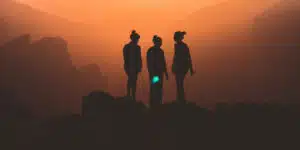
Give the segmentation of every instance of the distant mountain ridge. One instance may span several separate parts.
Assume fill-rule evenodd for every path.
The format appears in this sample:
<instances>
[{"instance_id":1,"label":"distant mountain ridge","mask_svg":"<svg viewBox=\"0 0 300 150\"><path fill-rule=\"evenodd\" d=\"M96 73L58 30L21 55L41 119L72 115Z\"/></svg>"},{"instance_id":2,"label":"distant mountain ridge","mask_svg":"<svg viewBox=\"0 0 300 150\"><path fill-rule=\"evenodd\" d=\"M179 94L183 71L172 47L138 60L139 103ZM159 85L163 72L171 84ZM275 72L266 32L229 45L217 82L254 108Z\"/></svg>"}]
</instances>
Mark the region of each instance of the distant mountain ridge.
<instances>
[{"instance_id":1,"label":"distant mountain ridge","mask_svg":"<svg viewBox=\"0 0 300 150\"><path fill-rule=\"evenodd\" d=\"M25 104L37 115L44 113L47 114L64 113L67 111L79 111L79 102L82 96L90 92L91 90L107 88L106 82L107 81L100 70L99 66L95 64L90 65L79 68L75 67L72 61L68 50L67 41L60 37L45 37L35 41L31 41L31 36L27 34L15 38L12 40L0 46L0 71L1 75L0 80L0 90L4 89L12 92L15 99L13 99L16 104ZM8 101L11 99L1 99L4 101Z\"/></svg>"},{"instance_id":2,"label":"distant mountain ridge","mask_svg":"<svg viewBox=\"0 0 300 150\"><path fill-rule=\"evenodd\" d=\"M293 46L299 45L300 33L300 1L292 0L284 0L263 12L255 18L255 23L253 29L253 39L256 43L272 45Z\"/></svg>"},{"instance_id":3,"label":"distant mountain ridge","mask_svg":"<svg viewBox=\"0 0 300 150\"><path fill-rule=\"evenodd\" d=\"M48 36L54 37L59 36L64 38L68 43L69 51L73 56L72 58L76 64L83 65L91 62L85 62L86 57L87 57L94 53L93 51L100 51L108 47L106 38L106 33L100 31L105 30L105 29L91 24L76 22L35 9L27 5L16 2L12 0L6 0L4 1L0 0L0 31L3 30L7 32L0 32L0 40L2 40L2 43L20 35L25 34L30 34L33 40L39 40L41 37ZM91 47L89 50L82 53L87 47ZM7 35L9 36L4 36L3 34Z\"/></svg>"},{"instance_id":4,"label":"distant mountain ridge","mask_svg":"<svg viewBox=\"0 0 300 150\"><path fill-rule=\"evenodd\" d=\"M69 34L75 31L81 27L81 25L63 18L34 9L31 7L27 5L15 2L11 0L0 1L0 18L2 18L8 23L9 23L12 28L16 32L26 33L30 33L35 35L41 34L45 34L60 35L60 33L69 33Z\"/></svg>"},{"instance_id":5,"label":"distant mountain ridge","mask_svg":"<svg viewBox=\"0 0 300 150\"><path fill-rule=\"evenodd\" d=\"M250 0L252 1L244 0L229 0L215 5L203 8L196 12L192 14L184 20L182 22L181 28L187 30L193 37L197 39L201 39L206 38L205 42L215 41L222 42L221 40L224 38L228 40L230 39L237 40L241 39L246 34L251 30L251 26L254 20L255 16L259 14L269 7L273 5L277 0Z\"/></svg>"}]
</instances>

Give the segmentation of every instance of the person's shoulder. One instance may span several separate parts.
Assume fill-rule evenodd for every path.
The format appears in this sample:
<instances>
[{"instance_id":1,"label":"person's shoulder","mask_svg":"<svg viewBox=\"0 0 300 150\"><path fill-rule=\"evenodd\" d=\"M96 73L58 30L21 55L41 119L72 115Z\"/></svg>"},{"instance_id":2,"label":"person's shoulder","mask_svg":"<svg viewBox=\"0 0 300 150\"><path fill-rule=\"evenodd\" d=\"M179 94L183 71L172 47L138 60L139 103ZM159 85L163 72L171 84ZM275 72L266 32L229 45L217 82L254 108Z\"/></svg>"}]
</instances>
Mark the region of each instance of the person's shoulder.
<instances>
[{"instance_id":1,"label":"person's shoulder","mask_svg":"<svg viewBox=\"0 0 300 150\"><path fill-rule=\"evenodd\" d=\"M124 49L128 49L128 48L130 45L129 44L125 44L124 47Z\"/></svg>"},{"instance_id":2,"label":"person's shoulder","mask_svg":"<svg viewBox=\"0 0 300 150\"><path fill-rule=\"evenodd\" d=\"M152 45L149 49L149 50L153 50L157 48L153 46Z\"/></svg>"},{"instance_id":3,"label":"person's shoulder","mask_svg":"<svg viewBox=\"0 0 300 150\"><path fill-rule=\"evenodd\" d=\"M188 45L186 43L182 43L184 47L188 48Z\"/></svg>"},{"instance_id":4,"label":"person's shoulder","mask_svg":"<svg viewBox=\"0 0 300 150\"><path fill-rule=\"evenodd\" d=\"M150 47L147 52L148 53L154 52L153 51L154 47Z\"/></svg>"},{"instance_id":5,"label":"person's shoulder","mask_svg":"<svg viewBox=\"0 0 300 150\"><path fill-rule=\"evenodd\" d=\"M160 49L160 53L163 54L164 54L164 50L162 49Z\"/></svg>"},{"instance_id":6,"label":"person's shoulder","mask_svg":"<svg viewBox=\"0 0 300 150\"><path fill-rule=\"evenodd\" d=\"M186 46L188 45L184 42L180 42L182 43L178 43L178 45L182 46Z\"/></svg>"},{"instance_id":7,"label":"person's shoulder","mask_svg":"<svg viewBox=\"0 0 300 150\"><path fill-rule=\"evenodd\" d=\"M175 43L174 47L175 45L175 48L180 49L185 46L184 45L183 43Z\"/></svg>"}]
</instances>

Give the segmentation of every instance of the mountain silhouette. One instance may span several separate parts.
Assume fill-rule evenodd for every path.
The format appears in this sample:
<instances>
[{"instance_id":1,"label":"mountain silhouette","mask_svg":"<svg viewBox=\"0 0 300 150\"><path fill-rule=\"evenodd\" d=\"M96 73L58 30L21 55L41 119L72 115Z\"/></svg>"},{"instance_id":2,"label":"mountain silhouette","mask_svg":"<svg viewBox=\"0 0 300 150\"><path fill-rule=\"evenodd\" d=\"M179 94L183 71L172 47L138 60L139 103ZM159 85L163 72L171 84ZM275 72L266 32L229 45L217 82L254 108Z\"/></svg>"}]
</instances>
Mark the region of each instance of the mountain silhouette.
<instances>
[{"instance_id":1,"label":"mountain silhouette","mask_svg":"<svg viewBox=\"0 0 300 150\"><path fill-rule=\"evenodd\" d=\"M8 41L9 37L9 33L10 29L8 24L7 23L4 19L5 18L0 18L0 45L1 45Z\"/></svg>"},{"instance_id":2,"label":"mountain silhouette","mask_svg":"<svg viewBox=\"0 0 300 150\"><path fill-rule=\"evenodd\" d=\"M84 93L87 94L91 91L97 89L107 89L108 85L107 77L103 75L103 73L100 68L97 64L87 64L89 65L85 65L78 68L78 72L79 70L81 75L81 80L85 81L86 84L85 91Z\"/></svg>"},{"instance_id":3,"label":"mountain silhouette","mask_svg":"<svg viewBox=\"0 0 300 150\"><path fill-rule=\"evenodd\" d=\"M4 42L12 39L17 36L24 34L30 33L32 37L32 40L38 40L42 37L53 37L60 36L68 41L68 45L69 51L72 55L74 63L81 65L86 64L85 59L86 56L91 56L91 54L95 54L94 50L101 50L106 48L108 43L105 37L106 33L101 32L101 30L98 25L97 28L92 25L87 23L71 21L68 19L55 15L33 8L31 6L24 4L11 0L0 1L0 30L3 30L5 25L7 26L4 32L0 32L0 38L5 34L6 38ZM84 56L82 52L87 47L92 48L88 51L85 51ZM99 45L99 40L103 41ZM96 29L99 32L95 32Z\"/></svg>"},{"instance_id":4,"label":"mountain silhouette","mask_svg":"<svg viewBox=\"0 0 300 150\"><path fill-rule=\"evenodd\" d=\"M0 6L1 10L0 13L0 18L10 25L10 31L13 37L21 34L28 33L32 33L33 37L37 37L44 36L48 34L50 36L63 35L62 32L70 34L75 31L79 30L81 25L70 21L60 17L56 16L34 9L27 5L23 4L10 0L5 0L0 2Z\"/></svg>"},{"instance_id":5,"label":"mountain silhouette","mask_svg":"<svg viewBox=\"0 0 300 150\"><path fill-rule=\"evenodd\" d=\"M181 28L185 29L189 32L195 42L196 41L201 42L202 45L216 44L221 45L235 42L237 43L244 42L247 38L247 34L251 28L251 24L255 16L260 13L273 4L277 0L254 0L250 1L242 0L227 0L219 3L215 5L205 7L193 13L181 22L182 22Z\"/></svg>"},{"instance_id":6,"label":"mountain silhouette","mask_svg":"<svg viewBox=\"0 0 300 150\"><path fill-rule=\"evenodd\" d=\"M278 3L272 7L271 7L256 17L251 38L252 38L252 45L257 51L259 55L257 58L257 63L261 64L259 68L258 72L261 72L262 76L264 77L260 82L269 87L270 91L266 91L266 93L276 93L278 98L284 99L284 97L288 97L289 101L293 101L294 102L298 100L300 96L297 91L300 81L298 77L300 73L298 68L300 63L300 50L299 52L300 46L299 42L300 36L300 31L299 27L300 23L300 2L291 0L286 0Z\"/></svg>"},{"instance_id":7,"label":"mountain silhouette","mask_svg":"<svg viewBox=\"0 0 300 150\"><path fill-rule=\"evenodd\" d=\"M261 43L266 45L287 46L295 46L299 45L300 29L299 30L300 20L300 2L292 0L285 0L277 4L258 15L255 19L255 23L253 28L254 34L253 41L254 39L257 44Z\"/></svg>"},{"instance_id":8,"label":"mountain silhouette","mask_svg":"<svg viewBox=\"0 0 300 150\"><path fill-rule=\"evenodd\" d=\"M80 111L80 105L81 97L93 90L105 88L105 80L100 71L99 67L96 65L92 65L92 67L87 67L86 72L79 69L74 66L68 51L68 44L65 39L58 37L44 37L37 41L33 41L30 35L26 34L21 36L17 37L0 47L1 60L0 67L1 78L0 79L0 88L6 90L8 89L14 93L16 104L25 105L24 107L30 109L34 115L47 115L62 114Z\"/></svg>"}]
</instances>

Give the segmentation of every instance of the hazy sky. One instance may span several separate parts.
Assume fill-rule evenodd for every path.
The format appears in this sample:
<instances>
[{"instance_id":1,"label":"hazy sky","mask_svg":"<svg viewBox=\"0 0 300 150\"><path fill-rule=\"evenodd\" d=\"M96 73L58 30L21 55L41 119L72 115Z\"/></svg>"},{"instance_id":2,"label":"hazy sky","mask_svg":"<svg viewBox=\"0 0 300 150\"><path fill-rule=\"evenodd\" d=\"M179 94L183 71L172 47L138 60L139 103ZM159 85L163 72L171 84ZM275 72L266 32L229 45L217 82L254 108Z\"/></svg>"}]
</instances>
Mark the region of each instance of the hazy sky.
<instances>
[{"instance_id":1,"label":"hazy sky","mask_svg":"<svg viewBox=\"0 0 300 150\"><path fill-rule=\"evenodd\" d=\"M166 15L173 14L174 17L180 18L201 8L211 4L215 4L224 0L169 0L109 0L111 1L103 0L84 0L86 1L78 0L17 0L31 5L32 6L61 16L70 18L74 20L88 20L99 19L105 17L114 18L115 16L130 15L133 13L137 14L137 12L144 15L148 13L149 16L152 13L156 15L162 13Z\"/></svg>"},{"instance_id":2,"label":"hazy sky","mask_svg":"<svg viewBox=\"0 0 300 150\"><path fill-rule=\"evenodd\" d=\"M84 0L86 1L78 0L63 0L65 1L59 0L17 0L19 1L34 5L34 6L45 7L45 6L49 7L57 5L58 6L64 5L65 8L75 8L79 6L89 6L92 8L99 8L99 7L103 9L108 8L125 8L123 7L132 8L164 8L162 9L171 8L192 9L197 9L203 5L212 4L219 1L223 1L221 0L184 0L186 1L178 0L112 0L108 1L104 0Z\"/></svg>"}]
</instances>

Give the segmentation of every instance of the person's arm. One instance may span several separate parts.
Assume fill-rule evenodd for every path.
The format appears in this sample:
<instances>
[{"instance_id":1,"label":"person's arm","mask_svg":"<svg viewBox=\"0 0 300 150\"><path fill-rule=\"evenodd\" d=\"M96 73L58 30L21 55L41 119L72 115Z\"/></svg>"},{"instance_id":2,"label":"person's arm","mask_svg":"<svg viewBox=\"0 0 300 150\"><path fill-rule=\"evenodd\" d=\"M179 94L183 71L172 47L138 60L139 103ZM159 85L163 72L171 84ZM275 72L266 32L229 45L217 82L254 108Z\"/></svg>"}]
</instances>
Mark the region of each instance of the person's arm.
<instances>
[{"instance_id":1,"label":"person's arm","mask_svg":"<svg viewBox=\"0 0 300 150\"><path fill-rule=\"evenodd\" d=\"M175 64L176 60L177 53L176 48L176 44L174 47L174 51L173 62L173 66Z\"/></svg>"},{"instance_id":2,"label":"person's arm","mask_svg":"<svg viewBox=\"0 0 300 150\"><path fill-rule=\"evenodd\" d=\"M176 49L176 45L174 45L174 52L173 61L172 68L172 72L175 73L176 62L177 60L176 59L177 53Z\"/></svg>"},{"instance_id":3,"label":"person's arm","mask_svg":"<svg viewBox=\"0 0 300 150\"><path fill-rule=\"evenodd\" d=\"M138 47L138 61L139 67L138 65L139 71L140 73L142 69L142 62L141 49L142 48Z\"/></svg>"},{"instance_id":4,"label":"person's arm","mask_svg":"<svg viewBox=\"0 0 300 150\"><path fill-rule=\"evenodd\" d=\"M162 51L163 63L163 65L164 69L163 67L164 71L164 72L166 76L167 81L168 79L168 74L166 61L164 53L164 51Z\"/></svg>"},{"instance_id":5,"label":"person's arm","mask_svg":"<svg viewBox=\"0 0 300 150\"><path fill-rule=\"evenodd\" d=\"M147 59L147 64L148 72L151 73L152 73L152 69L151 65L152 63L150 53L150 48L147 53L147 57L146 55Z\"/></svg>"},{"instance_id":6,"label":"person's arm","mask_svg":"<svg viewBox=\"0 0 300 150\"><path fill-rule=\"evenodd\" d=\"M127 54L127 46L124 46L123 51L123 58L124 64L124 68L125 70L128 63L127 61L128 61L127 57L128 59Z\"/></svg>"},{"instance_id":7,"label":"person's arm","mask_svg":"<svg viewBox=\"0 0 300 150\"><path fill-rule=\"evenodd\" d=\"M190 50L188 46L186 46L188 55L189 67L191 74L195 73L194 72L193 66L192 63L192 59L190 54Z\"/></svg>"}]
</instances>

